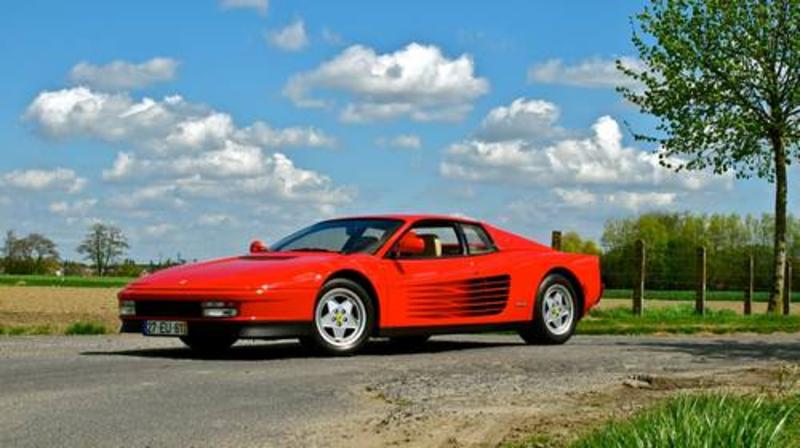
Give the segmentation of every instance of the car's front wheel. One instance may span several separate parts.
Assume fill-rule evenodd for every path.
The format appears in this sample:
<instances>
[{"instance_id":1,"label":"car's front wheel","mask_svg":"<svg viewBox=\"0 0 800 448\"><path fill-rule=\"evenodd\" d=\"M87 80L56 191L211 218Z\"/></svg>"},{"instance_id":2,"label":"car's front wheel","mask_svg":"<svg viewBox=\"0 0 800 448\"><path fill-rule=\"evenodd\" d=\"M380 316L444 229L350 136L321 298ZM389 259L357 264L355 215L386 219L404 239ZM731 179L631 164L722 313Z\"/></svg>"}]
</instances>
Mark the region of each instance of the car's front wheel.
<instances>
[{"instance_id":1,"label":"car's front wheel","mask_svg":"<svg viewBox=\"0 0 800 448\"><path fill-rule=\"evenodd\" d=\"M578 318L578 303L576 291L571 281L563 275L557 274L551 274L544 279L540 285L534 307L534 314L532 323L519 331L520 336L529 344L561 344L567 341L573 335Z\"/></svg>"},{"instance_id":2,"label":"car's front wheel","mask_svg":"<svg viewBox=\"0 0 800 448\"><path fill-rule=\"evenodd\" d=\"M368 293L357 283L347 279L335 279L326 283L320 291L315 307L313 327L310 338L306 340L325 353L335 355L345 355L354 353L367 343L373 325L375 312Z\"/></svg>"}]
</instances>

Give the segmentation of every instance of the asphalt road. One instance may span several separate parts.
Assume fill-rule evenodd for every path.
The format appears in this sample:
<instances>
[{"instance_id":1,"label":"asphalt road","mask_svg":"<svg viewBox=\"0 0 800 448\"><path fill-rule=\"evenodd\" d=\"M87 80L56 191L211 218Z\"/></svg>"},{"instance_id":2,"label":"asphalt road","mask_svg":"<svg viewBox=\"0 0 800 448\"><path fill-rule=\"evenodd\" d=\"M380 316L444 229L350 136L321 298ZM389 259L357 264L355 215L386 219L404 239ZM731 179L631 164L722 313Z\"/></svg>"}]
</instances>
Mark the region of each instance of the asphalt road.
<instances>
[{"instance_id":1,"label":"asphalt road","mask_svg":"<svg viewBox=\"0 0 800 448\"><path fill-rule=\"evenodd\" d=\"M577 337L565 346L525 346L514 336L478 335L435 338L414 352L397 352L381 341L371 344L365 354L348 358L324 358L312 356L293 341L238 344L226 359L196 359L175 340L129 336L91 337L0 337L0 447L99 446L212 446L216 447L285 446L479 445L500 438L510 417L546 411L576 393L617 385L632 375L707 372L800 360L800 335L701 337Z\"/></svg>"}]
</instances>

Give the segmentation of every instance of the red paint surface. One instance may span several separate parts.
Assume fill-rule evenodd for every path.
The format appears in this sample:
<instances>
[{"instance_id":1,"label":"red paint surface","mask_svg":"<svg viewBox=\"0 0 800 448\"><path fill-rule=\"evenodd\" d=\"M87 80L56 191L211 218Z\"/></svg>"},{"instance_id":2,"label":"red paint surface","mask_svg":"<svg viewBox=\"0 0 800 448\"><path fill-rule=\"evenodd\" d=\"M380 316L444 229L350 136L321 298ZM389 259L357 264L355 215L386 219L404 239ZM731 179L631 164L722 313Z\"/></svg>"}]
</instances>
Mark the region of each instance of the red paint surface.
<instances>
[{"instance_id":1,"label":"red paint surface","mask_svg":"<svg viewBox=\"0 0 800 448\"><path fill-rule=\"evenodd\" d=\"M481 222L499 250L489 254L456 256L431 259L397 259L387 256L415 221L434 219L471 223L476 221L444 216L418 215L389 215L368 217L401 219L405 223L374 255L297 252L262 252L175 267L151 274L128 285L119 295L120 300L156 300L187 301L220 300L237 302L240 314L234 318L218 319L190 318L191 321L311 321L318 292L326 281L344 272L355 273L369 280L375 292L379 318L378 327L442 326L518 322L532 319L534 302L539 284L547 274L556 270L566 271L576 278L585 313L599 301L601 290L599 260L595 256L563 253L522 237ZM419 238L405 238L402 243L409 249L419 250ZM142 316L125 319L143 320L153 316Z\"/></svg>"}]
</instances>

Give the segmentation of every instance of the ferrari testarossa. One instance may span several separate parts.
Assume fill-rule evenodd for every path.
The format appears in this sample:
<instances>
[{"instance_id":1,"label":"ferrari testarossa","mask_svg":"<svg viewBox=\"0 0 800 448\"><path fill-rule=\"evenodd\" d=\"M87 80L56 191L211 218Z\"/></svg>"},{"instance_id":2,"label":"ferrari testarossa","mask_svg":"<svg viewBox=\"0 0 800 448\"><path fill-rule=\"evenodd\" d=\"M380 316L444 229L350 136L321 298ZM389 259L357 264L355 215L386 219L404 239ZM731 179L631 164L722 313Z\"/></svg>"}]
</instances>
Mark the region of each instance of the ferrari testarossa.
<instances>
[{"instance_id":1,"label":"ferrari testarossa","mask_svg":"<svg viewBox=\"0 0 800 448\"><path fill-rule=\"evenodd\" d=\"M239 339L299 338L303 344L330 354L349 354L361 349L370 337L388 337L394 344L421 344L434 334L477 332L514 329L528 343L562 344L570 338L579 319L598 303L602 292L598 257L564 253L484 223L457 217L422 215L386 215L325 220L286 237L269 248L257 240L250 245L250 254L180 266L152 273L128 285L118 296L122 331L154 336L177 336L192 349L204 352L226 350Z\"/></svg>"}]
</instances>

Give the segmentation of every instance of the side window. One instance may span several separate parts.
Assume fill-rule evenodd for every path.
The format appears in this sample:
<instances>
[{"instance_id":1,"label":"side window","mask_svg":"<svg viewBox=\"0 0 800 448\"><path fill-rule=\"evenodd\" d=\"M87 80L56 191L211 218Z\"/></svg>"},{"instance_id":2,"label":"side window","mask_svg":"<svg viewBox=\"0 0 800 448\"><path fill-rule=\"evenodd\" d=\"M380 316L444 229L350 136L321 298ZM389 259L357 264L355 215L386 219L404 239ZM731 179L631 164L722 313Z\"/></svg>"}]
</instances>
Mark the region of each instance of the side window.
<instances>
[{"instance_id":1,"label":"side window","mask_svg":"<svg viewBox=\"0 0 800 448\"><path fill-rule=\"evenodd\" d=\"M410 231L420 238L424 244L424 250L420 253L416 255L407 255L402 258L433 258L459 256L466 254L464 250L455 227L447 224L422 224L413 227Z\"/></svg>"},{"instance_id":2,"label":"side window","mask_svg":"<svg viewBox=\"0 0 800 448\"><path fill-rule=\"evenodd\" d=\"M470 255L476 255L489 253L494 251L495 249L494 245L488 235L482 227L470 224L462 224L461 226L464 234Z\"/></svg>"}]
</instances>

